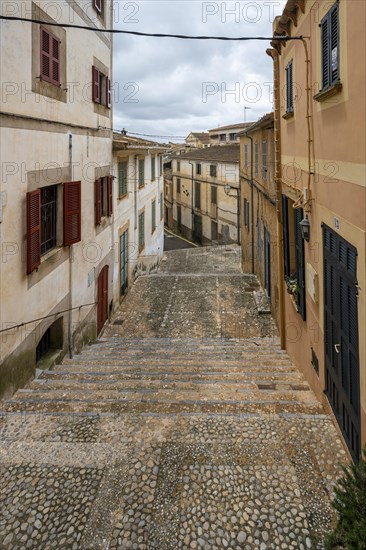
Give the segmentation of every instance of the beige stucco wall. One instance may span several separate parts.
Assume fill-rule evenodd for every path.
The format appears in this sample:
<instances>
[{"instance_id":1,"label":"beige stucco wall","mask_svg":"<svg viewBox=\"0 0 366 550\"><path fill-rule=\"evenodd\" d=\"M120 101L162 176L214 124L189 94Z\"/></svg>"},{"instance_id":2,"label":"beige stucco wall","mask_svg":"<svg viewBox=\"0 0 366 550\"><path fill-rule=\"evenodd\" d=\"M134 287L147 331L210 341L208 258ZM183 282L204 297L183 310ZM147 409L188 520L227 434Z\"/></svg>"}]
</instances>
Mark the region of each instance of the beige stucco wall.
<instances>
[{"instance_id":1,"label":"beige stucco wall","mask_svg":"<svg viewBox=\"0 0 366 550\"><path fill-rule=\"evenodd\" d=\"M2 220L0 227L0 237L2 244L2 261L0 265L0 291L1 295L0 324L1 328L22 323L48 315L57 313L65 309L95 302L97 295L96 281L102 266L113 264L113 217L103 220L101 226L95 227L94 200L94 179L111 174L111 110L105 109L103 116L95 112L95 105L84 95L84 88L91 80L91 69L95 55L111 71L111 43L96 33L88 32L80 41L80 31L65 29L67 48L67 82L76 83L73 96L67 96L66 102L46 97L32 91L32 26L16 22L2 24L1 43L1 84L6 93L3 97L0 135L2 176L1 180ZM39 187L58 184L58 246L43 257L39 269L26 275L26 193ZM0 360L0 393L3 389L2 374L12 372L12 380L16 384L17 368L27 371L31 376L35 365L35 349L47 325L46 321L38 321L2 334ZM67 181L81 181L81 241L67 248L62 246L62 219L63 207L62 184ZM96 306L88 306L62 315L64 320L64 346L67 350L69 326L73 337L75 350L79 349L83 342L82 330L89 334L95 334ZM12 2L22 16L22 9L31 13L32 2ZM73 11L75 24L85 24L86 19L78 6ZM59 4L61 20L68 21L69 5L64 2ZM109 269L109 301L113 300L113 270ZM1 2L2 13L8 9L9 3ZM45 3L39 1L34 3L45 8ZM108 16L112 4L106 3ZM10 93L9 82L14 92Z\"/></svg>"},{"instance_id":2,"label":"beige stucco wall","mask_svg":"<svg viewBox=\"0 0 366 550\"><path fill-rule=\"evenodd\" d=\"M311 178L311 210L308 215L311 227L311 243L305 243L305 261L314 268L319 277L319 303L315 304L307 291L306 297L307 321L303 322L295 310L290 297L286 295L287 348L289 352L306 375L319 398L324 400L324 346L323 249L321 223L324 223L357 248L357 278L360 289L366 288L365 265L366 204L365 131L366 108L365 87L365 62L364 53L366 49L364 27L366 4L357 0L339 0L340 40L340 76L343 89L332 97L320 102L313 98L320 90L321 74L320 37L319 22L333 4L329 2L317 2L306 0L304 15L299 12L298 27L291 27L292 35L310 36L309 47L311 78L310 113L313 145L311 163L314 174ZM280 58L281 98L281 115L286 109L284 88L285 68L289 60L294 59L294 81L296 85L294 117L281 120L282 165L284 192L290 196L296 196L292 188L302 189L307 186L308 176L306 90L304 49L301 42L290 42L282 51ZM361 290L358 299L359 352L362 440L366 442L366 294ZM310 365L312 346L319 357L319 378ZM335 218L339 219L339 230L335 226Z\"/></svg>"},{"instance_id":3,"label":"beige stucco wall","mask_svg":"<svg viewBox=\"0 0 366 550\"><path fill-rule=\"evenodd\" d=\"M114 184L115 208L114 238L116 255L114 265L114 297L117 305L120 299L120 235L128 228L128 276L130 285L137 276L148 272L159 264L164 250L164 209L161 217L161 198L164 202L163 175L160 171L160 164L161 150L150 150L143 149L132 151L116 151L113 155L113 172L115 176ZM128 189L127 196L118 199L118 163L123 160L128 161L128 168L127 185ZM138 215L143 209L145 213L145 248L139 252ZM138 159L144 159L145 165L145 187L138 188ZM156 203L156 229L152 233L152 209L151 204L154 199ZM151 156L155 157L155 180L151 179Z\"/></svg>"}]
</instances>

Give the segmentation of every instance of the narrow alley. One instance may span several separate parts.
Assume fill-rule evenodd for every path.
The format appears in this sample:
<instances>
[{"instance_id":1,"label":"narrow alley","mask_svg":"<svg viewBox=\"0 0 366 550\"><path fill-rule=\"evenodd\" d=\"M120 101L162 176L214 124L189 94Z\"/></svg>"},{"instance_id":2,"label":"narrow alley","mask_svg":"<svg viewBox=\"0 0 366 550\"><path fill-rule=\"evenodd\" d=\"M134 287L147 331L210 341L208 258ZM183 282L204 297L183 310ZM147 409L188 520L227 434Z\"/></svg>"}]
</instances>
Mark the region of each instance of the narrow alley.
<instances>
[{"instance_id":1,"label":"narrow alley","mask_svg":"<svg viewBox=\"0 0 366 550\"><path fill-rule=\"evenodd\" d=\"M269 314L258 314L253 293L260 290L255 276L240 274L239 247L233 246L194 248L166 252L158 272L139 277L98 342L43 374L4 403L0 420L1 494L0 548L10 549L154 549L159 550L190 549L306 549L319 547L333 517L330 503L332 488L339 473L339 461L347 459L331 417L327 416L303 377L280 347L274 322Z\"/></svg>"}]
</instances>

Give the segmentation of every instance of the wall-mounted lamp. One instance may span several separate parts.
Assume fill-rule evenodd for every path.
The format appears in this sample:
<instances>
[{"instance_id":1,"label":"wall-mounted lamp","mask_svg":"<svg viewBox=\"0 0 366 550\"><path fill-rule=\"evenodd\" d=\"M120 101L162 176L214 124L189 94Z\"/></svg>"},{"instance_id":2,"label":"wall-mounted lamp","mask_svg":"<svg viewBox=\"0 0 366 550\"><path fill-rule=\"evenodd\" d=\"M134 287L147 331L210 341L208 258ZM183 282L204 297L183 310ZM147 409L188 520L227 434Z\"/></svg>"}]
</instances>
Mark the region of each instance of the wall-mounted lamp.
<instances>
[{"instance_id":1,"label":"wall-mounted lamp","mask_svg":"<svg viewBox=\"0 0 366 550\"><path fill-rule=\"evenodd\" d=\"M231 186L229 184L225 184L224 189L225 194L229 195L231 190Z\"/></svg>"},{"instance_id":2,"label":"wall-mounted lamp","mask_svg":"<svg viewBox=\"0 0 366 550\"><path fill-rule=\"evenodd\" d=\"M310 225L307 215L300 223L300 225L302 237L305 241L309 242L310 238Z\"/></svg>"}]
</instances>

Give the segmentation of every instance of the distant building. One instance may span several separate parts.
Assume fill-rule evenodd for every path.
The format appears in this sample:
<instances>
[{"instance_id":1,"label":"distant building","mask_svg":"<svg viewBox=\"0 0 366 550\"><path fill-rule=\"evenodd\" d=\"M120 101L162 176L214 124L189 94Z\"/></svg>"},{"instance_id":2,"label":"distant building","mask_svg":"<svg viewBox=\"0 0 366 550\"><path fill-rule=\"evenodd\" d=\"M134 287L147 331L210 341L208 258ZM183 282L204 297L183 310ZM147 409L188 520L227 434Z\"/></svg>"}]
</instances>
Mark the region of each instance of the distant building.
<instances>
[{"instance_id":1,"label":"distant building","mask_svg":"<svg viewBox=\"0 0 366 550\"><path fill-rule=\"evenodd\" d=\"M115 204L114 211L114 238L117 260L114 264L114 297L116 305L126 292L138 273L145 273L150 271L158 265L164 250L164 200L163 177L163 154L166 147L158 143L121 134L113 133L113 163Z\"/></svg>"},{"instance_id":2,"label":"distant building","mask_svg":"<svg viewBox=\"0 0 366 550\"><path fill-rule=\"evenodd\" d=\"M166 173L165 190L169 194L172 212L168 214L167 224L176 232L203 245L215 243L229 243L238 241L239 207L239 144L223 147L211 147L204 149L196 149L177 155L171 156L171 172ZM167 197L165 205L169 208Z\"/></svg>"},{"instance_id":3,"label":"distant building","mask_svg":"<svg viewBox=\"0 0 366 550\"><path fill-rule=\"evenodd\" d=\"M241 123L232 125L228 125L220 127L215 128L208 131L209 135L209 141L210 145L225 145L230 144L239 143L238 133L243 131L253 123L249 123Z\"/></svg>"},{"instance_id":4,"label":"distant building","mask_svg":"<svg viewBox=\"0 0 366 550\"><path fill-rule=\"evenodd\" d=\"M240 140L241 222L242 267L244 272L252 272L257 275L269 299L273 316L279 325L279 292L277 238L276 193L274 178L274 118L273 113L269 113L243 131L238 133Z\"/></svg>"},{"instance_id":5,"label":"distant building","mask_svg":"<svg viewBox=\"0 0 366 550\"><path fill-rule=\"evenodd\" d=\"M189 146L197 148L205 148L209 146L210 144L209 132L203 132L199 133L195 132L191 132L186 138L186 142Z\"/></svg>"}]
</instances>

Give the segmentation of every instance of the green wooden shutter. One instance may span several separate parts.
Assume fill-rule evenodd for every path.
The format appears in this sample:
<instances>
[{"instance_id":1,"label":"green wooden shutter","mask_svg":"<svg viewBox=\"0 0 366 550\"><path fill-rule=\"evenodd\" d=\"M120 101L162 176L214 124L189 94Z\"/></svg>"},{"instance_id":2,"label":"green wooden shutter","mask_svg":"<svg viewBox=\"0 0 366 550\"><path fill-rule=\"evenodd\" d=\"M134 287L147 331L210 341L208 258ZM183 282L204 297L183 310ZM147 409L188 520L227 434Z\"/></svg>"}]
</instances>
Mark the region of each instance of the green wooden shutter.
<instances>
[{"instance_id":1,"label":"green wooden shutter","mask_svg":"<svg viewBox=\"0 0 366 550\"><path fill-rule=\"evenodd\" d=\"M283 246L284 268L284 275L288 277L291 275L290 268L290 258L289 235L289 228L288 205L288 198L284 195L282 195L282 212L283 234Z\"/></svg>"},{"instance_id":2,"label":"green wooden shutter","mask_svg":"<svg viewBox=\"0 0 366 550\"><path fill-rule=\"evenodd\" d=\"M119 163L118 182L119 180L119 197L121 197L127 194L127 161L123 161Z\"/></svg>"},{"instance_id":3,"label":"green wooden shutter","mask_svg":"<svg viewBox=\"0 0 366 550\"><path fill-rule=\"evenodd\" d=\"M151 179L152 181L155 180L156 175L155 172L155 166L156 160L155 156L152 155L151 158Z\"/></svg>"},{"instance_id":4,"label":"green wooden shutter","mask_svg":"<svg viewBox=\"0 0 366 550\"><path fill-rule=\"evenodd\" d=\"M139 162L139 187L143 187L145 182L145 176L144 172L145 166L145 161L144 159L140 159Z\"/></svg>"},{"instance_id":5,"label":"green wooden shutter","mask_svg":"<svg viewBox=\"0 0 366 550\"><path fill-rule=\"evenodd\" d=\"M303 320L306 320L305 281L305 266L304 243L302 236L300 223L303 218L303 209L295 209L294 212L295 240L295 257L297 281L297 302L298 310Z\"/></svg>"},{"instance_id":6,"label":"green wooden shutter","mask_svg":"<svg viewBox=\"0 0 366 550\"><path fill-rule=\"evenodd\" d=\"M321 24L321 45L322 67L322 89L329 87L330 83L330 78L329 69L330 63L329 26L329 18L327 13Z\"/></svg>"},{"instance_id":7,"label":"green wooden shutter","mask_svg":"<svg viewBox=\"0 0 366 550\"><path fill-rule=\"evenodd\" d=\"M338 6L337 2L330 11L329 17L330 45L330 66L331 84L333 84L340 79L339 66L339 23Z\"/></svg>"}]
</instances>

